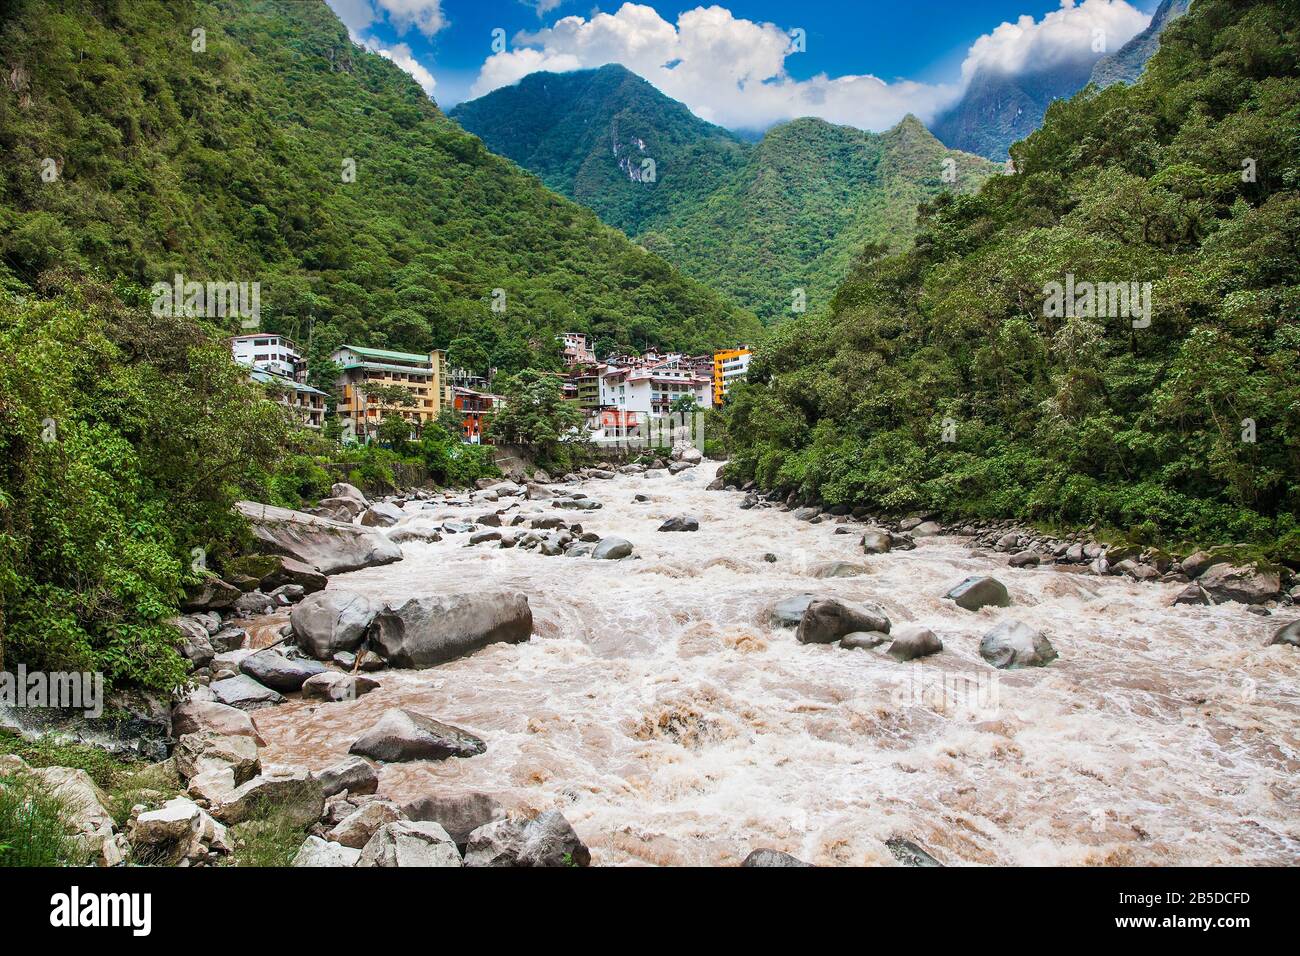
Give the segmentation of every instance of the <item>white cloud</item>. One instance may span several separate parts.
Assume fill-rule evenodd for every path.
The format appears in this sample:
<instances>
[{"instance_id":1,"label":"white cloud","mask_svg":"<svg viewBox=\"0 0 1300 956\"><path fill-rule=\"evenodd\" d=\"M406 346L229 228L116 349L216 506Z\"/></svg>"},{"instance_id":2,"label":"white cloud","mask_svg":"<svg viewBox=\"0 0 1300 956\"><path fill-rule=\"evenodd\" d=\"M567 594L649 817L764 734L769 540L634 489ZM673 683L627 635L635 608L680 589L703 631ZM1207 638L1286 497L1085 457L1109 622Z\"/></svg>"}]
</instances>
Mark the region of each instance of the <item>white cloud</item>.
<instances>
[{"instance_id":1,"label":"white cloud","mask_svg":"<svg viewBox=\"0 0 1300 956\"><path fill-rule=\"evenodd\" d=\"M1065 62L1114 51L1147 26L1151 18L1122 0L1089 0L1076 4L1074 0L1061 0L1061 8L1046 14L1040 22L1027 15L1019 17L1015 23L1003 22L991 32L980 37L972 45L962 66L963 81L968 81L981 67L1012 74L1040 70ZM1099 36L1104 42L1104 49L1094 51L1094 42Z\"/></svg>"},{"instance_id":2,"label":"white cloud","mask_svg":"<svg viewBox=\"0 0 1300 956\"><path fill-rule=\"evenodd\" d=\"M436 80L429 70L415 59L409 46L403 42L386 47L376 40L368 37L361 37L357 40L367 49L389 60L416 79L427 95L432 96L436 85Z\"/></svg>"},{"instance_id":3,"label":"white cloud","mask_svg":"<svg viewBox=\"0 0 1300 956\"><path fill-rule=\"evenodd\" d=\"M348 28L354 38L382 19L387 19L400 34L415 28L430 38L450 24L442 9L442 0L327 0L328 5Z\"/></svg>"},{"instance_id":4,"label":"white cloud","mask_svg":"<svg viewBox=\"0 0 1300 956\"><path fill-rule=\"evenodd\" d=\"M683 11L674 26L648 6L626 2L615 14L595 13L589 18L566 16L549 28L515 37L516 48L488 57L470 93L477 97L540 70L559 72L619 63L649 80L664 93L687 104L699 117L731 127L760 129L781 121L809 115L868 129L888 128L910 110L927 119L957 95L954 87L905 82L891 84L869 75L830 77L823 74L803 81L792 79L784 69L791 42L788 33L775 25L737 18L720 6Z\"/></svg>"},{"instance_id":5,"label":"white cloud","mask_svg":"<svg viewBox=\"0 0 1300 956\"><path fill-rule=\"evenodd\" d=\"M817 116L833 122L874 130L890 127L910 111L927 122L957 99L976 67L990 65L1017 72L1091 52L1094 28L1105 30L1106 49L1111 52L1143 28L1150 19L1123 0L1062 0L1062 7L1036 22L1030 15L1000 26L971 45L958 84L932 84L901 80L889 82L869 74L832 77L824 74L797 81L785 69L790 46L790 36L776 25L737 18L720 5L684 11L673 25L648 6L626 2L616 12L564 17L548 28L515 36L511 49L488 57L470 92L477 97L541 70L560 72L619 63L645 78L664 93L685 103L696 115L728 127L758 129L801 116Z\"/></svg>"}]
</instances>

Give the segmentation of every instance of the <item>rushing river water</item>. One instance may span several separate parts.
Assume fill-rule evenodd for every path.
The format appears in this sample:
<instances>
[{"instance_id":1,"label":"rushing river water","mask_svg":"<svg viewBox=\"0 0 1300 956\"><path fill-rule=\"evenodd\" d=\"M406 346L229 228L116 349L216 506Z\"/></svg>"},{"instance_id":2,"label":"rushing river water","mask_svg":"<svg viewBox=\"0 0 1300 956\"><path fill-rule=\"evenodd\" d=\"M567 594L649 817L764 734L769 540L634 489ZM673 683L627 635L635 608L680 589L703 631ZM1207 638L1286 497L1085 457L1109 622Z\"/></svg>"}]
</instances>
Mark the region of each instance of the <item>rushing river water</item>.
<instances>
[{"instance_id":1,"label":"rushing river water","mask_svg":"<svg viewBox=\"0 0 1300 956\"><path fill-rule=\"evenodd\" d=\"M580 487L605 507L580 516L584 529L628 538L637 557L608 562L466 543L467 535L405 545L403 562L332 577L328 586L392 600L456 590L507 586L529 595L536 633L527 645L497 645L433 670L380 672L381 689L351 703L289 703L255 715L268 761L326 768L388 707L403 706L470 730L488 742L482 757L383 766L380 793L402 802L429 792L484 791L521 813L560 808L592 851L593 864L731 864L756 847L773 847L818 864L895 864L883 840L912 838L945 864L1296 864L1300 859L1300 652L1264 643L1290 612L1259 619L1235 603L1211 608L1169 607L1179 588L1053 570L1008 568L1004 554L973 558L961 538L920 539L914 551L863 557L856 534L835 534L836 523L808 524L775 509L741 510L739 494L704 490L715 469L708 463L683 477L623 475ZM806 591L880 603L893 621L922 623L943 639L943 654L903 664L871 651L799 645L793 632L768 625L773 602ZM1061 656L1050 667L996 672L977 655L979 638L1005 616L1043 629ZM971 573L993 573L1008 586L1014 605L970 614L941 598L950 586ZM862 563L867 574L819 580L815 566L830 559ZM686 512L701 519L698 533L656 533L662 519ZM500 506L481 502L455 513L466 518ZM448 510L419 511L419 522Z\"/></svg>"}]
</instances>

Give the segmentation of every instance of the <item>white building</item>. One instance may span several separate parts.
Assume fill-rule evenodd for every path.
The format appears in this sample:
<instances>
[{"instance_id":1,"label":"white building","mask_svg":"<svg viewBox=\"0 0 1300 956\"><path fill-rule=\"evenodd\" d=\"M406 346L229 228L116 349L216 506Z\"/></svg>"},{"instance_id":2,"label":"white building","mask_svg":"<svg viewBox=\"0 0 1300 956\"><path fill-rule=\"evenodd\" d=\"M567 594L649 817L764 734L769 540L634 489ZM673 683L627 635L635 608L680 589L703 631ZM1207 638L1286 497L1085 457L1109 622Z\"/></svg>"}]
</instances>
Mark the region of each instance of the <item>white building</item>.
<instances>
[{"instance_id":1,"label":"white building","mask_svg":"<svg viewBox=\"0 0 1300 956\"><path fill-rule=\"evenodd\" d=\"M232 356L237 363L278 376L294 379L302 363L301 356L293 343L283 335L263 334L235 336L232 341Z\"/></svg>"},{"instance_id":2,"label":"white building","mask_svg":"<svg viewBox=\"0 0 1300 956\"><path fill-rule=\"evenodd\" d=\"M709 408L712 403L711 379L694 371L678 356L651 366L632 368L609 366L600 379L600 406L624 412L635 412L654 417L669 414L673 401L688 395L698 407Z\"/></svg>"}]
</instances>

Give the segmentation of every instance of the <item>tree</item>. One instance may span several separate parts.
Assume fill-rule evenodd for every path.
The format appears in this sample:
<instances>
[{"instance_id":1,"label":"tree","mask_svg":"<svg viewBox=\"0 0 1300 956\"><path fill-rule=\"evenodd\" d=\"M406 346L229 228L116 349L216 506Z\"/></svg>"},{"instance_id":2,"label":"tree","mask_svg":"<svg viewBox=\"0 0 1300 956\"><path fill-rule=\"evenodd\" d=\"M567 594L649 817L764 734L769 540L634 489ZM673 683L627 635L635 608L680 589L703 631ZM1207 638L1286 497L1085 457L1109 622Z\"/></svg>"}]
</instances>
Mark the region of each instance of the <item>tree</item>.
<instances>
[{"instance_id":1,"label":"tree","mask_svg":"<svg viewBox=\"0 0 1300 956\"><path fill-rule=\"evenodd\" d=\"M558 377L531 369L526 369L516 374L499 379L500 392L506 404L496 411L492 420L492 436L495 441L523 445L534 453L540 462L549 464L568 460L571 456L560 451L562 446L582 446L586 439L583 412L577 405L563 398L561 382Z\"/></svg>"}]
</instances>

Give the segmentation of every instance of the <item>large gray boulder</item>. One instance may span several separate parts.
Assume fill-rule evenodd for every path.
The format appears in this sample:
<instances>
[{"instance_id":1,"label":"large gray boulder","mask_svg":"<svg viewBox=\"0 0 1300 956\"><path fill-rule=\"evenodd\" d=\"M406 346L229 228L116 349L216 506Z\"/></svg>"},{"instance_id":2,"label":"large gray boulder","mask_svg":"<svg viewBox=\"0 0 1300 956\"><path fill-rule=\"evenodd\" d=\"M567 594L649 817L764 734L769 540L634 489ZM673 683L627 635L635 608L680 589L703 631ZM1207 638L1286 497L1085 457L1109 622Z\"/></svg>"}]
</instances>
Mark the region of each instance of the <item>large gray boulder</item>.
<instances>
[{"instance_id":1,"label":"large gray boulder","mask_svg":"<svg viewBox=\"0 0 1300 956\"><path fill-rule=\"evenodd\" d=\"M502 590L487 590L434 596L408 600L397 606L385 605L374 618L368 631L369 644L391 665L404 668L426 668L465 656L493 643L518 643L527 641L532 634L533 618L527 597L521 593Z\"/></svg>"},{"instance_id":2,"label":"large gray boulder","mask_svg":"<svg viewBox=\"0 0 1300 956\"><path fill-rule=\"evenodd\" d=\"M1300 618L1279 628L1272 637L1268 645L1278 645L1285 644L1300 647Z\"/></svg>"},{"instance_id":3,"label":"large gray boulder","mask_svg":"<svg viewBox=\"0 0 1300 956\"><path fill-rule=\"evenodd\" d=\"M628 557L632 554L633 546L625 539L615 536L608 536L600 540L596 545L592 553L594 559L616 560Z\"/></svg>"},{"instance_id":4,"label":"large gray boulder","mask_svg":"<svg viewBox=\"0 0 1300 956\"><path fill-rule=\"evenodd\" d=\"M242 592L235 586L214 576L209 576L202 583L187 590L187 595L181 606L184 611L213 611L227 608L234 604Z\"/></svg>"},{"instance_id":5,"label":"large gray boulder","mask_svg":"<svg viewBox=\"0 0 1300 956\"><path fill-rule=\"evenodd\" d=\"M378 774L368 762L360 757L350 756L341 762L314 775L320 783L326 799L346 790L350 795L375 793L378 788Z\"/></svg>"},{"instance_id":6,"label":"large gray boulder","mask_svg":"<svg viewBox=\"0 0 1300 956\"><path fill-rule=\"evenodd\" d=\"M507 866L530 867L587 867L590 863L590 852L560 811L549 811L526 823L504 819L479 827L470 834L463 865L473 867L503 867Z\"/></svg>"},{"instance_id":7,"label":"large gray boulder","mask_svg":"<svg viewBox=\"0 0 1300 956\"><path fill-rule=\"evenodd\" d=\"M1045 666L1059 656L1044 634L1025 624L1017 621L1003 621L982 638L979 648L980 655L993 666L1000 669L1011 669L1034 666Z\"/></svg>"},{"instance_id":8,"label":"large gray boulder","mask_svg":"<svg viewBox=\"0 0 1300 956\"><path fill-rule=\"evenodd\" d=\"M406 815L398 806L387 800L375 800L366 803L348 815L331 829L327 835L327 839L358 850L362 849L379 829L387 824L406 819Z\"/></svg>"},{"instance_id":9,"label":"large gray boulder","mask_svg":"<svg viewBox=\"0 0 1300 956\"><path fill-rule=\"evenodd\" d=\"M243 735L221 735L208 730L181 735L173 752L177 772L182 780L187 781L200 774L214 770L230 769L232 784L241 784L257 775L261 770L257 744L251 737Z\"/></svg>"},{"instance_id":10,"label":"large gray boulder","mask_svg":"<svg viewBox=\"0 0 1300 956\"><path fill-rule=\"evenodd\" d=\"M50 797L58 799L63 805L65 819L75 843L96 866L117 866L123 862L125 838L114 833L114 821L107 809L108 799L85 770L63 767L30 768L27 773L38 782L40 791Z\"/></svg>"},{"instance_id":11,"label":"large gray boulder","mask_svg":"<svg viewBox=\"0 0 1300 956\"><path fill-rule=\"evenodd\" d=\"M325 800L322 785L306 769L282 767L274 770L267 770L240 786L213 810L213 816L224 823L233 825L247 820L260 810L273 808L294 825L306 827L319 821L324 811Z\"/></svg>"},{"instance_id":12,"label":"large gray boulder","mask_svg":"<svg viewBox=\"0 0 1300 956\"><path fill-rule=\"evenodd\" d=\"M456 844L442 827L432 822L395 821L382 826L366 844L356 865L363 868L376 867L458 867L463 865Z\"/></svg>"},{"instance_id":13,"label":"large gray boulder","mask_svg":"<svg viewBox=\"0 0 1300 956\"><path fill-rule=\"evenodd\" d=\"M1204 571L1195 582L1217 603L1229 600L1248 605L1261 604L1277 597L1281 589L1280 574L1275 570L1268 570L1253 566L1236 566L1228 564L1215 564Z\"/></svg>"},{"instance_id":14,"label":"large gray boulder","mask_svg":"<svg viewBox=\"0 0 1300 956\"><path fill-rule=\"evenodd\" d=\"M690 515L680 515L669 518L662 523L657 530L661 532L690 532L699 530L699 519Z\"/></svg>"},{"instance_id":15,"label":"large gray boulder","mask_svg":"<svg viewBox=\"0 0 1300 956\"><path fill-rule=\"evenodd\" d=\"M505 809L497 800L485 793L472 792L452 794L430 794L406 804L402 809L410 820L435 822L442 826L459 846L466 844L473 831L489 823L506 818Z\"/></svg>"},{"instance_id":16,"label":"large gray boulder","mask_svg":"<svg viewBox=\"0 0 1300 956\"><path fill-rule=\"evenodd\" d=\"M1003 584L992 577L984 576L970 576L949 591L945 597L967 611L976 611L985 606L1007 607L1011 603L1007 590Z\"/></svg>"},{"instance_id":17,"label":"large gray boulder","mask_svg":"<svg viewBox=\"0 0 1300 956\"><path fill-rule=\"evenodd\" d=\"M878 554L890 552L892 546L892 536L888 531L876 528L866 530L861 539L861 544L865 554Z\"/></svg>"},{"instance_id":18,"label":"large gray boulder","mask_svg":"<svg viewBox=\"0 0 1300 956\"><path fill-rule=\"evenodd\" d=\"M213 700L189 699L176 705L172 712L172 732L176 737L208 730L218 735L240 735L249 737L256 741L260 740L252 719L242 710Z\"/></svg>"},{"instance_id":19,"label":"large gray boulder","mask_svg":"<svg viewBox=\"0 0 1300 956\"><path fill-rule=\"evenodd\" d=\"M452 757L471 757L485 752L487 746L483 740L464 730L405 709L393 708L385 712L377 723L351 745L349 753L385 762L399 762L424 759L442 760Z\"/></svg>"},{"instance_id":20,"label":"large gray boulder","mask_svg":"<svg viewBox=\"0 0 1300 956\"><path fill-rule=\"evenodd\" d=\"M326 867L354 867L361 856L361 851L335 843L326 841L316 836L309 836L299 849L291 865L295 867L321 868Z\"/></svg>"},{"instance_id":21,"label":"large gray boulder","mask_svg":"<svg viewBox=\"0 0 1300 956\"><path fill-rule=\"evenodd\" d=\"M209 687L217 702L246 711L250 711L278 705L284 702L285 698L275 690L267 687L244 673L236 676L212 682Z\"/></svg>"},{"instance_id":22,"label":"large gray boulder","mask_svg":"<svg viewBox=\"0 0 1300 956\"><path fill-rule=\"evenodd\" d=\"M905 625L894 632L892 643L887 652L888 656L897 661L907 661L941 652L944 645L931 630L915 625Z\"/></svg>"},{"instance_id":23,"label":"large gray boulder","mask_svg":"<svg viewBox=\"0 0 1300 956\"><path fill-rule=\"evenodd\" d=\"M290 659L275 649L267 648L244 658L239 665L241 672L269 688L285 693L299 691L309 678L327 671L326 666L316 661Z\"/></svg>"},{"instance_id":24,"label":"large gray boulder","mask_svg":"<svg viewBox=\"0 0 1300 956\"><path fill-rule=\"evenodd\" d=\"M768 848L754 849L739 865L746 868L761 867L784 867L801 868L812 867L813 865L784 852Z\"/></svg>"},{"instance_id":25,"label":"large gray boulder","mask_svg":"<svg viewBox=\"0 0 1300 956\"><path fill-rule=\"evenodd\" d=\"M262 551L290 557L315 568L323 574L335 574L393 562L402 559L401 548L378 530L331 520L288 509L246 501L236 503L237 510L248 519Z\"/></svg>"},{"instance_id":26,"label":"large gray boulder","mask_svg":"<svg viewBox=\"0 0 1300 956\"><path fill-rule=\"evenodd\" d=\"M811 592L785 598L779 601L774 605L769 613L769 623L770 627L791 628L798 627L808 606L818 597Z\"/></svg>"},{"instance_id":27,"label":"large gray boulder","mask_svg":"<svg viewBox=\"0 0 1300 956\"><path fill-rule=\"evenodd\" d=\"M823 598L812 601L802 616L796 635L800 643L828 644L838 641L846 635L855 632L877 632L886 633L890 632L890 622L883 609L876 605L858 604L834 598Z\"/></svg>"},{"instance_id":28,"label":"large gray boulder","mask_svg":"<svg viewBox=\"0 0 1300 956\"><path fill-rule=\"evenodd\" d=\"M390 503L381 502L373 505L362 514L361 525L368 527L391 527L401 520L404 513L402 509Z\"/></svg>"},{"instance_id":29,"label":"large gray boulder","mask_svg":"<svg viewBox=\"0 0 1300 956\"><path fill-rule=\"evenodd\" d=\"M319 660L328 660L341 651L353 652L359 647L378 609L368 598L347 590L326 590L309 595L290 611L290 623L295 640L302 651Z\"/></svg>"},{"instance_id":30,"label":"large gray boulder","mask_svg":"<svg viewBox=\"0 0 1300 956\"><path fill-rule=\"evenodd\" d=\"M302 685L301 689L304 699L319 699L334 702L353 701L378 688L381 684L374 679L361 674L347 674L329 670L310 676Z\"/></svg>"}]
</instances>

